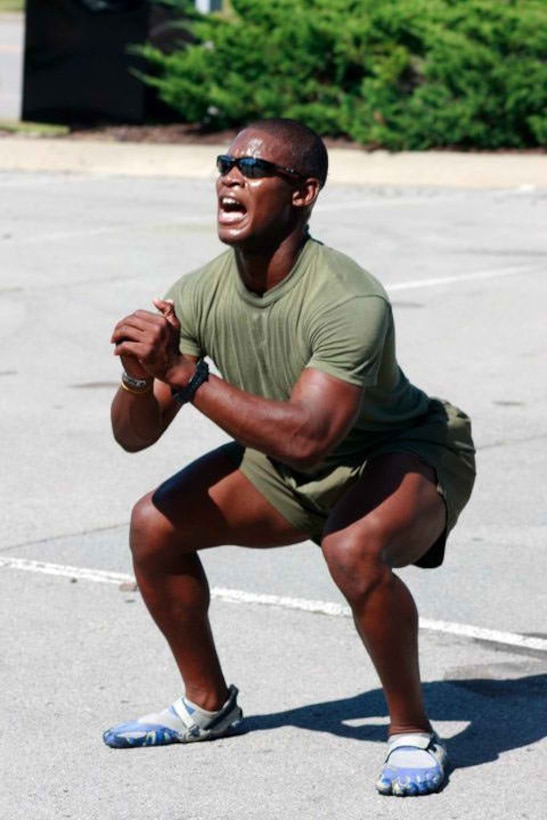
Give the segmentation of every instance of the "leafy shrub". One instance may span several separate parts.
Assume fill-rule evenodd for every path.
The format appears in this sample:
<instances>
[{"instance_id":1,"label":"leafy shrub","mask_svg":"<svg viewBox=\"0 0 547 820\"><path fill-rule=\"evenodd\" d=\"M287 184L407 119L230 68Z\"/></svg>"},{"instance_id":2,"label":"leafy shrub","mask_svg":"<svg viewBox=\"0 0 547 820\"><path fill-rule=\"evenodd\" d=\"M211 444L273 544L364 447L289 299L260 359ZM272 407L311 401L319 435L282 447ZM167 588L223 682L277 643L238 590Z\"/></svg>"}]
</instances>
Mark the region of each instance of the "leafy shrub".
<instances>
[{"instance_id":1,"label":"leafy shrub","mask_svg":"<svg viewBox=\"0 0 547 820\"><path fill-rule=\"evenodd\" d=\"M204 124L213 130L239 126L257 117L285 116L301 119L325 136L346 136L368 146L416 150L442 146L490 149L547 145L547 4L542 0L320 0L232 0L229 14L202 16L191 10L190 0L171 0L170 4L179 9L193 42L165 55L147 45L143 50L153 73L146 81L157 87L161 99L176 110L184 122Z\"/></svg>"}]
</instances>

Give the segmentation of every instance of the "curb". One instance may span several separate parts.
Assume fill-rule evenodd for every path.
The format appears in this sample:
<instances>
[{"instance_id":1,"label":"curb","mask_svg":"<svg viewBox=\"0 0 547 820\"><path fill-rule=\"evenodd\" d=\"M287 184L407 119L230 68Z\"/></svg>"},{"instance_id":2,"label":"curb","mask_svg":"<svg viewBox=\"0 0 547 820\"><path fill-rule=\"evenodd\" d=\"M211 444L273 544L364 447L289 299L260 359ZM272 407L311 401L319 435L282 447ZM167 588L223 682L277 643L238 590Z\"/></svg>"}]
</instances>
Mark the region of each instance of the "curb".
<instances>
[{"instance_id":1,"label":"curb","mask_svg":"<svg viewBox=\"0 0 547 820\"><path fill-rule=\"evenodd\" d=\"M369 153L350 149L331 149L329 182L337 184L412 186L477 189L547 189L547 154L473 154L456 152L390 153L383 151ZM0 141L0 171L44 171L144 177L152 176L209 180L215 178L214 157L226 149L225 145L177 145L83 141L41 138L3 137Z\"/></svg>"}]
</instances>

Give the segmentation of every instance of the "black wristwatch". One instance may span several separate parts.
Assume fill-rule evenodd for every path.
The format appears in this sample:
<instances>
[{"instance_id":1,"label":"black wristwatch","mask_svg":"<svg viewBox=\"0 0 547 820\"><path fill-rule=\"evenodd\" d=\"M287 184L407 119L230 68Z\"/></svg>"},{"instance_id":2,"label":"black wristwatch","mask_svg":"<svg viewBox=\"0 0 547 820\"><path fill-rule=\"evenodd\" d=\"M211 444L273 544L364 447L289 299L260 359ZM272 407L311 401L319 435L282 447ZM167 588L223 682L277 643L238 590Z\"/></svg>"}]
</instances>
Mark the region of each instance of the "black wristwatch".
<instances>
[{"instance_id":1,"label":"black wristwatch","mask_svg":"<svg viewBox=\"0 0 547 820\"><path fill-rule=\"evenodd\" d=\"M196 369L194 374L188 384L182 388L171 388L171 395L179 405L183 405L193 400L196 393L199 388L209 377L209 367L205 361L199 360L196 365Z\"/></svg>"}]
</instances>

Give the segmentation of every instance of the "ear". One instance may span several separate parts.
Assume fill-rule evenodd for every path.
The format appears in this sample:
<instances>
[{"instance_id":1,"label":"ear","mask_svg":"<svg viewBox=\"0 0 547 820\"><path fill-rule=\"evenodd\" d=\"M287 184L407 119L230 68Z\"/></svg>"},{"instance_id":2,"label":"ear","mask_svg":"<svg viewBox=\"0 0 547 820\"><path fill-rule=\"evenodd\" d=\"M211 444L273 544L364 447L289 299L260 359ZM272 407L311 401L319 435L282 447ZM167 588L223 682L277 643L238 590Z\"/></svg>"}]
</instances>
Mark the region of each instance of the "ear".
<instances>
[{"instance_id":1,"label":"ear","mask_svg":"<svg viewBox=\"0 0 547 820\"><path fill-rule=\"evenodd\" d=\"M310 177L305 179L293 192L292 199L293 206L297 208L312 208L321 190L321 186L318 179Z\"/></svg>"}]
</instances>

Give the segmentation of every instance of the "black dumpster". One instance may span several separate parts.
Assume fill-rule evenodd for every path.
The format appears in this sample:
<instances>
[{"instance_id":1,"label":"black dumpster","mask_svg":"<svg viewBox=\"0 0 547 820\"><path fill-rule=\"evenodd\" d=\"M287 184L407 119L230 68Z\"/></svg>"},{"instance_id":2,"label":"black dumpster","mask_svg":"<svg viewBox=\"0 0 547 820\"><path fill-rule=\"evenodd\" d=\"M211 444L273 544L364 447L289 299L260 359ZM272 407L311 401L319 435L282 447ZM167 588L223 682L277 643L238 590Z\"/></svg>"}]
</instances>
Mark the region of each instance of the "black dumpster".
<instances>
[{"instance_id":1,"label":"black dumpster","mask_svg":"<svg viewBox=\"0 0 547 820\"><path fill-rule=\"evenodd\" d=\"M153 92L131 73L132 69L145 70L143 58L128 53L128 46L150 41L153 28L162 28L166 11L143 0L27 0L22 115L23 120L52 123L89 125L94 124L141 124L152 119L169 119L166 109L158 103Z\"/></svg>"}]
</instances>

